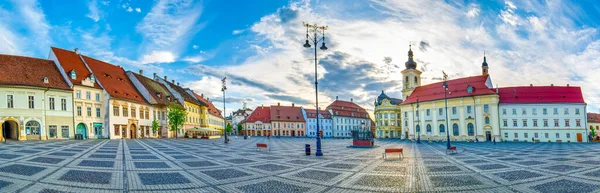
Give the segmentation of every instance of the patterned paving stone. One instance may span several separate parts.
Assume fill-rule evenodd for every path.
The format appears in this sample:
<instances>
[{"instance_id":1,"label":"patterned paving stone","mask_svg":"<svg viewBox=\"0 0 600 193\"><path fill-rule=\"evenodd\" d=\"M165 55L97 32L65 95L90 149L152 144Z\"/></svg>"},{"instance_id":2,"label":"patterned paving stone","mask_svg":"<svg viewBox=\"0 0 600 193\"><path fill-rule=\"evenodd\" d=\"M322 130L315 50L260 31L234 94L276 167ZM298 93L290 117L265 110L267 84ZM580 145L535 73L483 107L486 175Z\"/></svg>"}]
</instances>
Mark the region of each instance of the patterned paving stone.
<instances>
[{"instance_id":1,"label":"patterned paving stone","mask_svg":"<svg viewBox=\"0 0 600 193\"><path fill-rule=\"evenodd\" d=\"M77 153L73 153L59 152L53 152L55 153L51 153L47 155L57 156L61 156L68 157L75 155Z\"/></svg>"},{"instance_id":2,"label":"patterned paving stone","mask_svg":"<svg viewBox=\"0 0 600 193\"><path fill-rule=\"evenodd\" d=\"M133 156L132 154L132 159L138 160L139 159L159 159L158 157L154 156L143 155L141 156Z\"/></svg>"},{"instance_id":3,"label":"patterned paving stone","mask_svg":"<svg viewBox=\"0 0 600 193\"><path fill-rule=\"evenodd\" d=\"M531 161L527 161L515 162L518 164L527 166L538 165L545 164L546 162L537 161L533 161L529 160Z\"/></svg>"},{"instance_id":4,"label":"patterned paving stone","mask_svg":"<svg viewBox=\"0 0 600 193\"><path fill-rule=\"evenodd\" d=\"M516 171L513 171L497 173L493 174L499 177L508 181L513 181L522 180L539 177L543 176L543 175L536 173L524 170L520 170Z\"/></svg>"},{"instance_id":5,"label":"patterned paving stone","mask_svg":"<svg viewBox=\"0 0 600 193\"><path fill-rule=\"evenodd\" d=\"M58 158L44 157L36 157L32 159L27 160L32 162L43 163L56 164L61 162L65 160L65 159Z\"/></svg>"},{"instance_id":6,"label":"patterned paving stone","mask_svg":"<svg viewBox=\"0 0 600 193\"><path fill-rule=\"evenodd\" d=\"M217 180L222 180L226 179L237 178L241 177L250 176L251 174L234 169L217 169L219 170L214 170L200 171L203 173Z\"/></svg>"},{"instance_id":7,"label":"patterned paving stone","mask_svg":"<svg viewBox=\"0 0 600 193\"><path fill-rule=\"evenodd\" d=\"M555 166L543 167L543 169L545 169L558 172L566 172L579 169L583 167L568 165L553 165Z\"/></svg>"},{"instance_id":8,"label":"patterned paving stone","mask_svg":"<svg viewBox=\"0 0 600 193\"><path fill-rule=\"evenodd\" d=\"M513 157L510 157L506 158L500 158L497 160L508 161L516 161L521 160L523 159Z\"/></svg>"},{"instance_id":9,"label":"patterned paving stone","mask_svg":"<svg viewBox=\"0 0 600 193\"><path fill-rule=\"evenodd\" d=\"M186 162L181 162L190 167L207 167L219 165L215 163L210 161L188 161Z\"/></svg>"},{"instance_id":10,"label":"patterned paving stone","mask_svg":"<svg viewBox=\"0 0 600 193\"><path fill-rule=\"evenodd\" d=\"M357 164L353 164L337 163L330 163L332 164L328 164L322 167L330 168L341 169L352 169L358 166Z\"/></svg>"},{"instance_id":11,"label":"patterned paving stone","mask_svg":"<svg viewBox=\"0 0 600 193\"><path fill-rule=\"evenodd\" d=\"M327 171L316 170L310 169L311 170L307 170L294 174L293 176L302 178L314 180L319 181L328 181L342 174L337 172Z\"/></svg>"},{"instance_id":12,"label":"patterned paving stone","mask_svg":"<svg viewBox=\"0 0 600 193\"><path fill-rule=\"evenodd\" d=\"M14 183L11 182L5 181L3 181L5 180L0 180L0 190Z\"/></svg>"},{"instance_id":13,"label":"patterned paving stone","mask_svg":"<svg viewBox=\"0 0 600 193\"><path fill-rule=\"evenodd\" d=\"M31 176L36 174L48 168L43 167L33 166L18 164L14 164L6 166L0 168L0 172L15 174L27 176Z\"/></svg>"},{"instance_id":14,"label":"patterned paving stone","mask_svg":"<svg viewBox=\"0 0 600 193\"><path fill-rule=\"evenodd\" d=\"M109 168L114 167L114 161L105 161L87 160L82 160L78 165L78 166L95 167L102 167Z\"/></svg>"},{"instance_id":15,"label":"patterned paving stone","mask_svg":"<svg viewBox=\"0 0 600 193\"><path fill-rule=\"evenodd\" d=\"M112 176L112 173L108 172L86 171L82 170L70 170L67 172L59 178L59 180L73 182L87 183L102 184L109 184Z\"/></svg>"},{"instance_id":16,"label":"patterned paving stone","mask_svg":"<svg viewBox=\"0 0 600 193\"><path fill-rule=\"evenodd\" d=\"M175 184L182 184L191 183L191 181L181 174L179 173L138 173L138 177L139 177L141 182L145 185L156 185Z\"/></svg>"},{"instance_id":17,"label":"patterned paving stone","mask_svg":"<svg viewBox=\"0 0 600 193\"><path fill-rule=\"evenodd\" d=\"M289 161L289 163L297 164L299 165L303 165L315 163L314 161L302 160L291 160L293 161Z\"/></svg>"},{"instance_id":18,"label":"patterned paving stone","mask_svg":"<svg viewBox=\"0 0 600 193\"><path fill-rule=\"evenodd\" d=\"M299 186L279 181L274 180L270 180L268 181L258 183L246 185L238 187L237 188L245 192L253 192L276 193L283 193L281 192L290 193L298 193L309 192L311 188Z\"/></svg>"},{"instance_id":19,"label":"patterned paving stone","mask_svg":"<svg viewBox=\"0 0 600 193\"><path fill-rule=\"evenodd\" d=\"M430 176L430 180L435 187L456 187L465 186L482 185L483 183L475 178L471 176Z\"/></svg>"},{"instance_id":20,"label":"patterned paving stone","mask_svg":"<svg viewBox=\"0 0 600 193\"><path fill-rule=\"evenodd\" d=\"M115 159L116 157L116 155L104 154L91 154L91 155L87 157L92 158L102 158Z\"/></svg>"},{"instance_id":21,"label":"patterned paving stone","mask_svg":"<svg viewBox=\"0 0 600 193\"><path fill-rule=\"evenodd\" d=\"M262 165L252 166L254 168L260 169L265 171L274 172L282 170L285 170L291 168L291 167L281 165L273 164L266 164Z\"/></svg>"},{"instance_id":22,"label":"patterned paving stone","mask_svg":"<svg viewBox=\"0 0 600 193\"><path fill-rule=\"evenodd\" d=\"M51 189L45 188L47 189L43 189L38 193L71 193L63 190L59 190Z\"/></svg>"},{"instance_id":23,"label":"patterned paving stone","mask_svg":"<svg viewBox=\"0 0 600 193\"><path fill-rule=\"evenodd\" d=\"M164 162L134 162L135 167L138 168L172 168Z\"/></svg>"},{"instance_id":24,"label":"patterned paving stone","mask_svg":"<svg viewBox=\"0 0 600 193\"><path fill-rule=\"evenodd\" d=\"M354 182L356 185L372 187L378 188L381 187L391 188L395 188L399 189L404 187L405 179L404 177L396 176L391 176L369 175L364 175L366 176L361 176L358 180Z\"/></svg>"},{"instance_id":25,"label":"patterned paving stone","mask_svg":"<svg viewBox=\"0 0 600 193\"><path fill-rule=\"evenodd\" d=\"M475 164L484 163L488 163L490 162L486 160L476 159L474 160L463 160L462 162L469 164Z\"/></svg>"},{"instance_id":26,"label":"patterned paving stone","mask_svg":"<svg viewBox=\"0 0 600 193\"><path fill-rule=\"evenodd\" d=\"M548 160L559 161L569 161L574 159L566 158L553 158Z\"/></svg>"},{"instance_id":27,"label":"patterned paving stone","mask_svg":"<svg viewBox=\"0 0 600 193\"><path fill-rule=\"evenodd\" d=\"M461 171L463 170L456 166L428 166L426 167L428 172L454 172Z\"/></svg>"},{"instance_id":28,"label":"patterned paving stone","mask_svg":"<svg viewBox=\"0 0 600 193\"><path fill-rule=\"evenodd\" d=\"M509 167L501 164L487 164L485 165L477 165L473 166L481 170L489 170L500 169L507 168Z\"/></svg>"},{"instance_id":29,"label":"patterned paving stone","mask_svg":"<svg viewBox=\"0 0 600 193\"><path fill-rule=\"evenodd\" d=\"M588 160L579 162L577 162L582 164L597 165L595 166L600 165L600 161L596 160Z\"/></svg>"},{"instance_id":30,"label":"patterned paving stone","mask_svg":"<svg viewBox=\"0 0 600 193\"><path fill-rule=\"evenodd\" d=\"M230 163L239 164L252 163L257 162L252 160L246 159L227 159L229 160L224 160Z\"/></svg>"},{"instance_id":31,"label":"patterned paving stone","mask_svg":"<svg viewBox=\"0 0 600 193\"><path fill-rule=\"evenodd\" d=\"M150 152L146 151L131 151L130 154L135 155L139 155L144 154L142 155L151 154Z\"/></svg>"},{"instance_id":32,"label":"patterned paving stone","mask_svg":"<svg viewBox=\"0 0 600 193\"><path fill-rule=\"evenodd\" d=\"M20 153L33 154L38 153L42 151L32 150L19 150L21 151L17 151L15 152Z\"/></svg>"},{"instance_id":33,"label":"patterned paving stone","mask_svg":"<svg viewBox=\"0 0 600 193\"><path fill-rule=\"evenodd\" d=\"M600 170L596 170L596 171L585 173L583 175L592 177L596 177L600 178Z\"/></svg>"},{"instance_id":34,"label":"patterned paving stone","mask_svg":"<svg viewBox=\"0 0 600 193\"><path fill-rule=\"evenodd\" d=\"M22 155L14 154L0 154L0 159L13 159L19 157L23 156Z\"/></svg>"},{"instance_id":35,"label":"patterned paving stone","mask_svg":"<svg viewBox=\"0 0 600 193\"><path fill-rule=\"evenodd\" d=\"M563 179L561 180L555 181L542 184L530 187L530 188L540 192L560 192L581 193L594 192L600 189L600 186L592 184L581 182L574 181L570 180Z\"/></svg>"}]
</instances>

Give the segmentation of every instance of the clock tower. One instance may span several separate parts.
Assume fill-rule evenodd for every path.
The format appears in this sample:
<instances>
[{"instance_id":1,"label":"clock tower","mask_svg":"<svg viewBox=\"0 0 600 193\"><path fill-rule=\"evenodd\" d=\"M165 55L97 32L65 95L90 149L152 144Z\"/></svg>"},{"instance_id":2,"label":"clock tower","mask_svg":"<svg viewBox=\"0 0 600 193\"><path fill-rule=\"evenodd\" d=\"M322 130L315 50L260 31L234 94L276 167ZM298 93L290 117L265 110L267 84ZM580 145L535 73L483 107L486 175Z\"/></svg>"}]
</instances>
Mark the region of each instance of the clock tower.
<instances>
[{"instance_id":1,"label":"clock tower","mask_svg":"<svg viewBox=\"0 0 600 193\"><path fill-rule=\"evenodd\" d=\"M415 88L421 85L421 79L420 75L423 73L415 68L417 68L417 63L414 61L413 56L412 46L410 44L408 54L408 60L405 64L406 69L402 71L401 72L403 76L403 82L402 97L405 101L407 97L412 93Z\"/></svg>"}]
</instances>

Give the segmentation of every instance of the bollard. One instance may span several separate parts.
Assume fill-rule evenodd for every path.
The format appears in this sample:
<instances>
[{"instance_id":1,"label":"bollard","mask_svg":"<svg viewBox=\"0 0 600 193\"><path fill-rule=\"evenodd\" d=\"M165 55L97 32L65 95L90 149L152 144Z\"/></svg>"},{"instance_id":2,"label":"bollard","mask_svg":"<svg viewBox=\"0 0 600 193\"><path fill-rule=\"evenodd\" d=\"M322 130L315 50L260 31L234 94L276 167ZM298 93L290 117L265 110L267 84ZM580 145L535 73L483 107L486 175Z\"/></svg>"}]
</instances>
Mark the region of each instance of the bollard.
<instances>
[{"instance_id":1,"label":"bollard","mask_svg":"<svg viewBox=\"0 0 600 193\"><path fill-rule=\"evenodd\" d=\"M311 153L310 144L305 144L305 151L306 155L311 155Z\"/></svg>"}]
</instances>

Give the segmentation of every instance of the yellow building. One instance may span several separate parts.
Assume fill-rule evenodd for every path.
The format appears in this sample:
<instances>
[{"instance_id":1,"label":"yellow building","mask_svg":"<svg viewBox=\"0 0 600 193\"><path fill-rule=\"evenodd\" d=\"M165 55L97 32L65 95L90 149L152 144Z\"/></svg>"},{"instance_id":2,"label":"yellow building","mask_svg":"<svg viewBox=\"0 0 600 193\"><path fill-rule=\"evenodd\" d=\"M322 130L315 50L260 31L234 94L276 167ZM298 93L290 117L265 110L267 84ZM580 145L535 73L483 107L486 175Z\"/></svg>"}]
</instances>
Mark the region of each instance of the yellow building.
<instances>
[{"instance_id":1,"label":"yellow building","mask_svg":"<svg viewBox=\"0 0 600 193\"><path fill-rule=\"evenodd\" d=\"M400 99L392 98L387 96L382 89L382 92L379 96L375 102L375 108L374 113L376 121L375 122L375 137L380 138L402 138L401 110L400 105L403 101Z\"/></svg>"},{"instance_id":2,"label":"yellow building","mask_svg":"<svg viewBox=\"0 0 600 193\"><path fill-rule=\"evenodd\" d=\"M493 89L493 85L487 71L488 70L487 63L482 64L482 75L470 77L448 80L444 77L444 81L421 86L421 73L417 68L417 64L413 59L413 53L411 48L408 53L409 58L405 65L406 69L402 71L404 89L402 90L404 100L400 106L402 113L402 124L405 137L416 139L420 136L421 140L445 140L449 133L451 141L472 141L477 140L482 141L499 140L500 136L498 114L499 97Z\"/></svg>"},{"instance_id":3,"label":"yellow building","mask_svg":"<svg viewBox=\"0 0 600 193\"><path fill-rule=\"evenodd\" d=\"M591 136L593 137L600 136L600 114L594 113L587 113L588 131L588 135L589 133L590 135L592 127L595 130L596 136Z\"/></svg>"},{"instance_id":4,"label":"yellow building","mask_svg":"<svg viewBox=\"0 0 600 193\"><path fill-rule=\"evenodd\" d=\"M185 132L189 130L196 129L202 127L206 120L204 117L203 106L206 108L207 104L200 100L196 98L191 90L187 88L183 88L177 83L172 79L170 83L165 75L165 79L157 79L163 84L164 84L177 100L184 107L187 112L187 116L183 125L183 129L177 132L177 136L184 136Z\"/></svg>"},{"instance_id":5,"label":"yellow building","mask_svg":"<svg viewBox=\"0 0 600 193\"><path fill-rule=\"evenodd\" d=\"M203 94L199 95L195 94L196 98L200 101L207 105L202 107L200 115L204 122L203 122L202 126L203 128L214 129L220 131L221 135L224 131L224 124L225 124L223 116L221 114L222 112L214 106L214 104L208 99L210 98L205 98Z\"/></svg>"}]
</instances>

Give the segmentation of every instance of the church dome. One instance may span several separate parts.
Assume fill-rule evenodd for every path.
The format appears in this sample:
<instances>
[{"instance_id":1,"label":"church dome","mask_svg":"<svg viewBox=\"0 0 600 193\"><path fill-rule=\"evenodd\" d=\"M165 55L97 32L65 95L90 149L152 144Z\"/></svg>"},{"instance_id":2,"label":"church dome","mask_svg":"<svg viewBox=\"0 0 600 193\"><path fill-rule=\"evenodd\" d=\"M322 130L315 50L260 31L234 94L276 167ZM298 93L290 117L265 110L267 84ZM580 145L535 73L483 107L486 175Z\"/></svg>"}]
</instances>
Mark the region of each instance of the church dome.
<instances>
[{"instance_id":1,"label":"church dome","mask_svg":"<svg viewBox=\"0 0 600 193\"><path fill-rule=\"evenodd\" d=\"M413 59L413 55L412 46L409 46L408 57L408 61L404 63L406 64L405 65L406 69L416 69L417 65L417 64Z\"/></svg>"}]
</instances>

